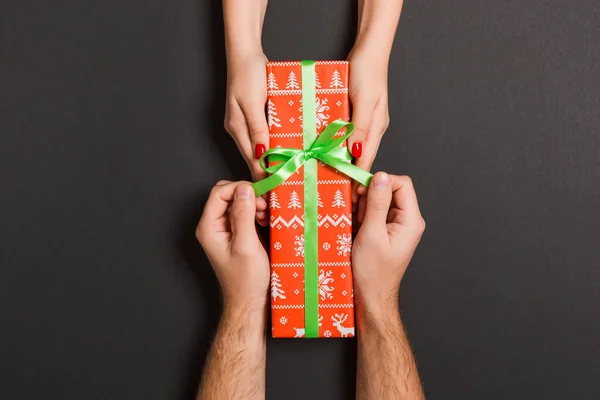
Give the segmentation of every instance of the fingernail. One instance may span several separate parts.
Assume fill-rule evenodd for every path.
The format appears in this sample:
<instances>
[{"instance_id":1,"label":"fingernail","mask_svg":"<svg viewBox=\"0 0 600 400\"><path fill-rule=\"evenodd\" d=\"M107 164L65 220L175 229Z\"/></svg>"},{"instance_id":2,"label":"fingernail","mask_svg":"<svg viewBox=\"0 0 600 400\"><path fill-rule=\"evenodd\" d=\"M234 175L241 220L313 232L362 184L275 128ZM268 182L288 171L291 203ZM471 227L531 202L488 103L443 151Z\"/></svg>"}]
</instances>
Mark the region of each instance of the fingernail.
<instances>
[{"instance_id":1,"label":"fingernail","mask_svg":"<svg viewBox=\"0 0 600 400\"><path fill-rule=\"evenodd\" d=\"M264 154L266 150L266 146L263 144L257 144L255 147L255 158L258 159Z\"/></svg>"},{"instance_id":2,"label":"fingernail","mask_svg":"<svg viewBox=\"0 0 600 400\"><path fill-rule=\"evenodd\" d=\"M236 188L235 197L238 199L247 199L249 198L249 194L250 188L246 185L241 185Z\"/></svg>"},{"instance_id":3,"label":"fingernail","mask_svg":"<svg viewBox=\"0 0 600 400\"><path fill-rule=\"evenodd\" d=\"M384 187L388 186L389 180L389 176L385 173L379 173L374 175L373 180L373 186L376 187Z\"/></svg>"},{"instance_id":4,"label":"fingernail","mask_svg":"<svg viewBox=\"0 0 600 400\"><path fill-rule=\"evenodd\" d=\"M351 149L351 153L354 158L360 158L362 154L362 142L354 142Z\"/></svg>"}]
</instances>

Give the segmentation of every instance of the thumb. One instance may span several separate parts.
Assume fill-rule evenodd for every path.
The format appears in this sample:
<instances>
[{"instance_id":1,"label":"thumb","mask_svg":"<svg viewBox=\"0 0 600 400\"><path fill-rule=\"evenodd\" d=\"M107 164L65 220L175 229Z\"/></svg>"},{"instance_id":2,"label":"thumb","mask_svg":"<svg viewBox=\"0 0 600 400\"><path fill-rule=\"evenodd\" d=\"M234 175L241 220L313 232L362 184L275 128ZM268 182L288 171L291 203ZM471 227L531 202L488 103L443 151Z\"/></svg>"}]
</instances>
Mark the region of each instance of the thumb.
<instances>
[{"instance_id":1,"label":"thumb","mask_svg":"<svg viewBox=\"0 0 600 400\"><path fill-rule=\"evenodd\" d=\"M252 188L248 183L244 182L239 185L236 189L234 198L230 214L230 219L232 234L232 246L242 248L253 244L250 240L256 236L255 220L256 204L254 193Z\"/></svg>"},{"instance_id":2,"label":"thumb","mask_svg":"<svg viewBox=\"0 0 600 400\"><path fill-rule=\"evenodd\" d=\"M373 118L373 113L375 106L374 102L373 104L364 100L358 99L352 103L353 109L352 122L354 123L355 127L353 134L348 139L348 147L353 157L357 159L361 158L364 146L367 139Z\"/></svg>"},{"instance_id":3,"label":"thumb","mask_svg":"<svg viewBox=\"0 0 600 400\"><path fill-rule=\"evenodd\" d=\"M388 212L390 208L392 197L391 183L388 174L381 172L377 172L374 176L370 184L367 195L365 217L361 229L378 232L386 230L386 223Z\"/></svg>"},{"instance_id":4,"label":"thumb","mask_svg":"<svg viewBox=\"0 0 600 400\"><path fill-rule=\"evenodd\" d=\"M246 119L252 151L255 159L258 160L263 153L269 148L269 129L266 118L264 108L264 103L258 102L254 102L242 107ZM252 173L254 179L261 179L267 175L260 167L258 162L254 162L251 167Z\"/></svg>"}]
</instances>

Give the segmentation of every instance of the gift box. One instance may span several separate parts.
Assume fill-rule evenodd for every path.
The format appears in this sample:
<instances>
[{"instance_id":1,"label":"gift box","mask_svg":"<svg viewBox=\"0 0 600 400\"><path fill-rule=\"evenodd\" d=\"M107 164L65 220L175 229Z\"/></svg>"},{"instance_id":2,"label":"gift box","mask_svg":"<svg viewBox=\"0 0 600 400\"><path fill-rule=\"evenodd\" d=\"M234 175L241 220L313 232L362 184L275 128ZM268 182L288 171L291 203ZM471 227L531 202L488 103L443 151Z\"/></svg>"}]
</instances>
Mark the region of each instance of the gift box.
<instances>
[{"instance_id":1,"label":"gift box","mask_svg":"<svg viewBox=\"0 0 600 400\"><path fill-rule=\"evenodd\" d=\"M272 336L276 338L293 338L310 337L329 338L354 336L354 316L353 283L351 263L352 229L351 178L319 160L312 160L313 166L307 162L269 193L270 228ZM307 136L311 130L304 129L304 121L315 125L312 134L318 136L328 124L336 120L349 121L348 76L348 61L326 61L304 62L268 62L267 67L267 117L270 133L270 148L306 149L315 139ZM334 137L344 136L346 128L342 128ZM269 156L269 165L277 164ZM310 99L314 99L314 107L309 104ZM312 178L311 189L306 188ZM348 153L343 142L343 152ZM305 203L310 201L312 205L308 207ZM304 176L311 169L310 176Z\"/></svg>"}]
</instances>

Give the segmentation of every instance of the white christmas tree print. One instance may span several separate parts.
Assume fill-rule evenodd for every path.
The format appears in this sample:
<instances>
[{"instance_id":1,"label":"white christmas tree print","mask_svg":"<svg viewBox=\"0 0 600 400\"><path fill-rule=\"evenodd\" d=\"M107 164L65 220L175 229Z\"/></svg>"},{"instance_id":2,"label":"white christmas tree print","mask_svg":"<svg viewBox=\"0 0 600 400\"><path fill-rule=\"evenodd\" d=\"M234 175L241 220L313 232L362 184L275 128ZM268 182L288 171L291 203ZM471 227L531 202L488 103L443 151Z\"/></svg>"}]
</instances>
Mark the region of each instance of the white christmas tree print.
<instances>
[{"instance_id":1,"label":"white christmas tree print","mask_svg":"<svg viewBox=\"0 0 600 400\"><path fill-rule=\"evenodd\" d=\"M327 105L328 101L327 99L321 99L317 97L316 100L316 116L317 128L321 128L322 126L326 125L330 117L330 115L329 114L325 114L326 111L330 109L331 108Z\"/></svg>"},{"instance_id":2,"label":"white christmas tree print","mask_svg":"<svg viewBox=\"0 0 600 400\"><path fill-rule=\"evenodd\" d=\"M273 73L274 72L269 72L267 82L267 86L268 90L276 90L278 89L278 85L276 81L275 76Z\"/></svg>"},{"instance_id":3,"label":"white christmas tree print","mask_svg":"<svg viewBox=\"0 0 600 400\"><path fill-rule=\"evenodd\" d=\"M291 71L288 77L288 80L286 84L286 89L294 90L295 89L299 89L300 87L297 80L295 73L292 71Z\"/></svg>"},{"instance_id":4,"label":"white christmas tree print","mask_svg":"<svg viewBox=\"0 0 600 400\"><path fill-rule=\"evenodd\" d=\"M332 76L332 79L330 83L330 88L339 88L343 87L343 83L341 79L340 73L336 70L334 70L334 72Z\"/></svg>"},{"instance_id":5,"label":"white christmas tree print","mask_svg":"<svg viewBox=\"0 0 600 400\"><path fill-rule=\"evenodd\" d=\"M294 246L295 254L297 257L304 256L304 234L295 236Z\"/></svg>"},{"instance_id":6,"label":"white christmas tree print","mask_svg":"<svg viewBox=\"0 0 600 400\"><path fill-rule=\"evenodd\" d=\"M344 201L342 192L338 189L334 195L334 199L332 203L332 207L336 207L338 208L345 207L346 205L345 201Z\"/></svg>"},{"instance_id":7,"label":"white christmas tree print","mask_svg":"<svg viewBox=\"0 0 600 400\"><path fill-rule=\"evenodd\" d=\"M320 82L318 74L315 73L315 87L318 88L322 88L322 86Z\"/></svg>"},{"instance_id":8,"label":"white christmas tree print","mask_svg":"<svg viewBox=\"0 0 600 400\"><path fill-rule=\"evenodd\" d=\"M278 299L276 298L286 299L285 292L282 288L282 287L279 276L278 275L274 270L271 275L271 295L273 299L274 302Z\"/></svg>"},{"instance_id":9,"label":"white christmas tree print","mask_svg":"<svg viewBox=\"0 0 600 400\"><path fill-rule=\"evenodd\" d=\"M331 270L326 272L322 269L319 274L318 280L318 284L319 294L321 296L321 300L325 300L327 298L331 299L333 296L331 292L335 289L331 284L334 280L331 276L332 272Z\"/></svg>"},{"instance_id":10,"label":"white christmas tree print","mask_svg":"<svg viewBox=\"0 0 600 400\"><path fill-rule=\"evenodd\" d=\"M277 114L276 109L274 103L270 100L268 100L267 105L267 117L269 128L272 128L273 126L277 127L281 127L280 120L277 116Z\"/></svg>"},{"instance_id":11,"label":"white christmas tree print","mask_svg":"<svg viewBox=\"0 0 600 400\"><path fill-rule=\"evenodd\" d=\"M281 208L276 192L272 191L270 194L269 199L270 209L276 209Z\"/></svg>"},{"instance_id":12,"label":"white christmas tree print","mask_svg":"<svg viewBox=\"0 0 600 400\"><path fill-rule=\"evenodd\" d=\"M321 197L320 192L317 192L317 201L318 207L324 207Z\"/></svg>"},{"instance_id":13,"label":"white christmas tree print","mask_svg":"<svg viewBox=\"0 0 600 400\"><path fill-rule=\"evenodd\" d=\"M338 233L336 242L338 246L337 247L338 253L336 254L346 256L350 254L352 249L352 239L351 234L339 234Z\"/></svg>"},{"instance_id":14,"label":"white christmas tree print","mask_svg":"<svg viewBox=\"0 0 600 400\"><path fill-rule=\"evenodd\" d=\"M301 203L299 199L299 197L296 191L292 191L290 198L290 200L288 204L288 208L296 209L297 208L301 208Z\"/></svg>"}]
</instances>

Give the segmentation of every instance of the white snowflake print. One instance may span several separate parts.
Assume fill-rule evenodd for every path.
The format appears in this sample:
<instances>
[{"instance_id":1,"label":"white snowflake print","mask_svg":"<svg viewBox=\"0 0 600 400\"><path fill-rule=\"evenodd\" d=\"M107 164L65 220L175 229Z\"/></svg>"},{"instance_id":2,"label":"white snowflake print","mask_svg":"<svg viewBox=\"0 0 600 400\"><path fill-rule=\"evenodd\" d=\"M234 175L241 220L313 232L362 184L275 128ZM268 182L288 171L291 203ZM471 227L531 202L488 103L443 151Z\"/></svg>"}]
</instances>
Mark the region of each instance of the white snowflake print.
<instances>
[{"instance_id":1,"label":"white snowflake print","mask_svg":"<svg viewBox=\"0 0 600 400\"><path fill-rule=\"evenodd\" d=\"M297 278L298 277L298 273L296 272L294 272L293 275L294 278Z\"/></svg>"},{"instance_id":2,"label":"white snowflake print","mask_svg":"<svg viewBox=\"0 0 600 400\"><path fill-rule=\"evenodd\" d=\"M347 295L347 291L345 290L343 290L342 293L343 296L346 296Z\"/></svg>"},{"instance_id":3,"label":"white snowflake print","mask_svg":"<svg viewBox=\"0 0 600 400\"><path fill-rule=\"evenodd\" d=\"M345 279L346 275L347 274L343 273L339 276L343 279Z\"/></svg>"},{"instance_id":4,"label":"white snowflake print","mask_svg":"<svg viewBox=\"0 0 600 400\"><path fill-rule=\"evenodd\" d=\"M301 292L297 289L295 289L294 293L297 295Z\"/></svg>"},{"instance_id":5,"label":"white snowflake print","mask_svg":"<svg viewBox=\"0 0 600 400\"><path fill-rule=\"evenodd\" d=\"M338 253L336 254L346 256L350 254L352 249L352 239L351 234L347 234L343 233L345 234L338 234L337 236L337 240L336 242L338 246L337 247Z\"/></svg>"},{"instance_id":6,"label":"white snowflake print","mask_svg":"<svg viewBox=\"0 0 600 400\"><path fill-rule=\"evenodd\" d=\"M283 245L279 242L275 242L274 245L274 249L277 250L281 250L282 246Z\"/></svg>"},{"instance_id":7,"label":"white snowflake print","mask_svg":"<svg viewBox=\"0 0 600 400\"><path fill-rule=\"evenodd\" d=\"M316 100L316 116L317 128L320 129L321 127L326 125L330 117L329 113L328 115L324 113L331 108L327 105L328 99L321 99L317 97Z\"/></svg>"},{"instance_id":8,"label":"white snowflake print","mask_svg":"<svg viewBox=\"0 0 600 400\"><path fill-rule=\"evenodd\" d=\"M284 316L281 317L279 322L283 325L286 325L288 321L286 317Z\"/></svg>"},{"instance_id":9,"label":"white snowflake print","mask_svg":"<svg viewBox=\"0 0 600 400\"><path fill-rule=\"evenodd\" d=\"M334 280L331 276L332 276L332 270L326 272L323 270L321 270L318 277L318 285L319 293L321 300L325 300L327 298L331 299L333 296L331 292L333 292L334 288L331 284Z\"/></svg>"},{"instance_id":10,"label":"white snowflake print","mask_svg":"<svg viewBox=\"0 0 600 400\"><path fill-rule=\"evenodd\" d=\"M304 256L304 234L295 236L294 246L295 254L297 257Z\"/></svg>"},{"instance_id":11,"label":"white snowflake print","mask_svg":"<svg viewBox=\"0 0 600 400\"><path fill-rule=\"evenodd\" d=\"M339 108L342 104L342 102L338 100L336 103L336 104Z\"/></svg>"},{"instance_id":12,"label":"white snowflake print","mask_svg":"<svg viewBox=\"0 0 600 400\"><path fill-rule=\"evenodd\" d=\"M324 333L324 336L327 337L331 337L331 332L328 330L327 329Z\"/></svg>"},{"instance_id":13,"label":"white snowflake print","mask_svg":"<svg viewBox=\"0 0 600 400\"><path fill-rule=\"evenodd\" d=\"M322 246L324 250L329 250L331 246L330 245L328 242L324 242Z\"/></svg>"},{"instance_id":14,"label":"white snowflake print","mask_svg":"<svg viewBox=\"0 0 600 400\"><path fill-rule=\"evenodd\" d=\"M329 120L330 116L329 114L325 114L326 111L330 110L330 107L326 104L328 104L328 99L321 99L318 97L316 97L316 103L315 107L316 115L316 125L319 130L322 126L326 126ZM299 110L302 114L303 108L304 107L300 107ZM300 116L299 119L302 120L302 116Z\"/></svg>"}]
</instances>

